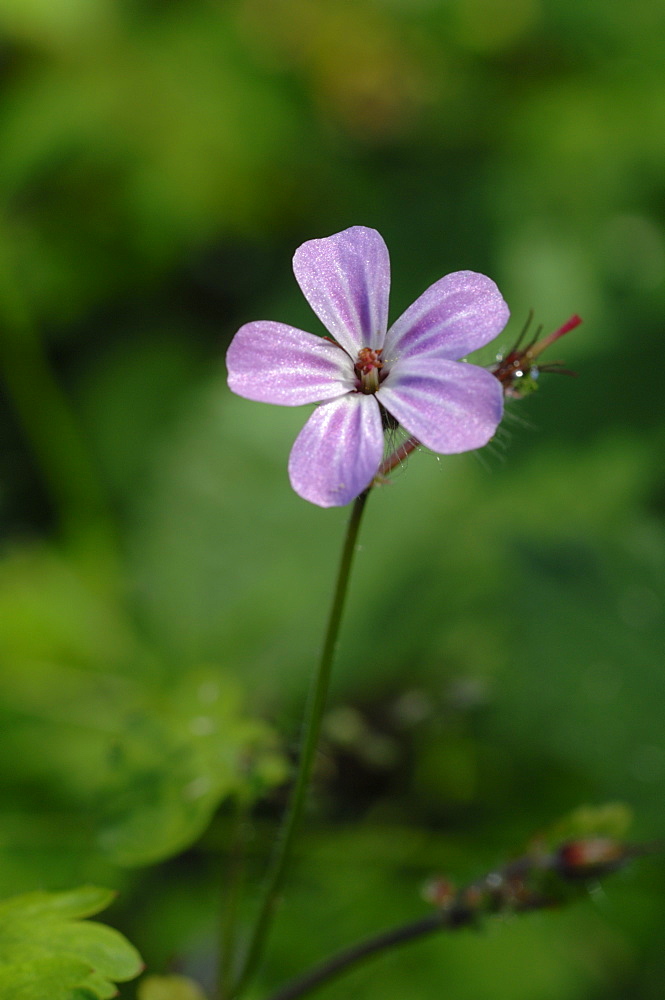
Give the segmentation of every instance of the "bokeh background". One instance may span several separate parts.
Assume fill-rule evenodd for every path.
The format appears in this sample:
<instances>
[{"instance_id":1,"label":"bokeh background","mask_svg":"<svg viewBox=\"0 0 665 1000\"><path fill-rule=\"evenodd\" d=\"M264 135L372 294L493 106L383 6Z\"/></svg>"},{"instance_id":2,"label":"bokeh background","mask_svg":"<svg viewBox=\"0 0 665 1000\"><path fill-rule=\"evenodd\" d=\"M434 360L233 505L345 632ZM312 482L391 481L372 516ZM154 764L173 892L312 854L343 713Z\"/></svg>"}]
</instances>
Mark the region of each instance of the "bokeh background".
<instances>
[{"instance_id":1,"label":"bokeh background","mask_svg":"<svg viewBox=\"0 0 665 1000\"><path fill-rule=\"evenodd\" d=\"M589 0L6 0L0 4L0 360L3 390L0 437L0 726L0 882L4 894L95 881L121 889L111 920L132 937L153 973L177 969L209 981L221 898L214 885L233 822L229 797L248 789L263 802L250 813L249 888L257 883L283 797L281 786L324 622L346 511L312 508L289 490L285 463L304 412L265 407L230 396L225 383L223 351L240 323L266 317L322 333L296 286L289 263L297 245L359 223L380 229L391 250L393 318L442 273L469 267L494 277L514 316L494 351L510 348L531 308L547 333L577 311L585 322L549 353L579 372L579 378L542 377L540 392L511 406L498 438L480 456L415 455L370 502L339 653L309 824L255 996L355 938L424 912L419 887L434 871L469 880L520 851L530 835L579 805L623 801L635 813L634 838L662 836L665 789L663 615L665 553L661 345L665 299L665 11L657 0L618 4ZM643 862L576 906L413 945L327 988L325 997L564 1000L661 997L665 988L663 869L657 857Z\"/></svg>"}]
</instances>

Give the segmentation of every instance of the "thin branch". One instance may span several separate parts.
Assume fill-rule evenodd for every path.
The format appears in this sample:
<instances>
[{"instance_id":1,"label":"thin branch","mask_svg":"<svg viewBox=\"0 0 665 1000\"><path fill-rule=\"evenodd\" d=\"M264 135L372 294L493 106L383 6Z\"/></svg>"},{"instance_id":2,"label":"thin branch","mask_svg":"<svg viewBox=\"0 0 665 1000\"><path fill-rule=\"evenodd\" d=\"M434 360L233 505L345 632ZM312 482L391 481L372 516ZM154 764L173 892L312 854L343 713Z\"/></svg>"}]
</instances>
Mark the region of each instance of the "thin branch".
<instances>
[{"instance_id":1,"label":"thin branch","mask_svg":"<svg viewBox=\"0 0 665 1000\"><path fill-rule=\"evenodd\" d=\"M439 930L454 930L477 923L482 916L501 913L520 913L560 905L586 892L587 884L621 868L635 857L658 849L657 845L636 846L606 837L588 837L566 842L552 853L541 853L537 850L516 860L458 891L445 879L434 880L429 887L429 898L438 906L434 912L416 921L382 932L340 952L284 986L270 996L267 1000L296 1000L338 977L351 968L382 952L427 936Z\"/></svg>"},{"instance_id":2,"label":"thin branch","mask_svg":"<svg viewBox=\"0 0 665 1000\"><path fill-rule=\"evenodd\" d=\"M381 933L341 952L317 966L301 977L292 981L272 995L268 1000L294 1000L314 990L319 986L336 978L351 967L382 951L400 946L418 938L426 936L440 929L447 924L447 915L442 911L436 911L422 919Z\"/></svg>"}]
</instances>

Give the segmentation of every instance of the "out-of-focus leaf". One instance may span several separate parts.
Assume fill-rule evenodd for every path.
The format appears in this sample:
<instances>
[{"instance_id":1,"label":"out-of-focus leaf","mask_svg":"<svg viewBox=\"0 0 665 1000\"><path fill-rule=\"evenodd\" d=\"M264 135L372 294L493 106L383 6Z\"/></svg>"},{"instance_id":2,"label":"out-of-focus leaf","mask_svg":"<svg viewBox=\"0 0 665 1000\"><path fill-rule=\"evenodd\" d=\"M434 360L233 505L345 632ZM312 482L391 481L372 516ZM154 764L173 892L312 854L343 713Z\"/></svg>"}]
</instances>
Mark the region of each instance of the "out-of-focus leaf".
<instances>
[{"instance_id":1,"label":"out-of-focus leaf","mask_svg":"<svg viewBox=\"0 0 665 1000\"><path fill-rule=\"evenodd\" d=\"M70 891L57 893L35 892L0 902L0 995L6 1000L83 1000L90 997L105 1000L116 994L115 983L129 980L140 974L142 963L137 951L119 932L104 925L81 919L99 912L110 903L114 894L108 890L87 886Z\"/></svg>"},{"instance_id":2,"label":"out-of-focus leaf","mask_svg":"<svg viewBox=\"0 0 665 1000\"><path fill-rule=\"evenodd\" d=\"M284 779L286 772L270 728L258 720L247 718L241 708L238 684L213 668L188 673L165 697L157 709L138 711L130 718L125 732L111 752L108 763L110 816L99 838L103 847L119 864L147 864L179 852L203 832L219 802L231 795L252 798Z\"/></svg>"},{"instance_id":3,"label":"out-of-focus leaf","mask_svg":"<svg viewBox=\"0 0 665 1000\"><path fill-rule=\"evenodd\" d=\"M198 984L190 978L176 975L162 976L153 975L145 978L139 983L137 994L138 1000L205 1000L205 994Z\"/></svg>"},{"instance_id":4,"label":"out-of-focus leaf","mask_svg":"<svg viewBox=\"0 0 665 1000\"><path fill-rule=\"evenodd\" d=\"M54 18L35 10L32 17L20 17L20 8L31 5L14 1L15 12L0 11L0 26L43 50L36 72L9 77L0 128L4 153L0 200L18 208L9 237L5 226L0 236L16 257L36 313L71 321L114 293L165 272L202 236L206 241L224 232L269 227L278 200L286 203L309 139L290 97L273 79L260 73L236 39L228 11L197 2L159 11L158 17L125 14L122 5L73 0L65 17ZM44 11L64 8L62 1L43 5ZM275 174L283 174L284 184L274 185Z\"/></svg>"},{"instance_id":5,"label":"out-of-focus leaf","mask_svg":"<svg viewBox=\"0 0 665 1000\"><path fill-rule=\"evenodd\" d=\"M543 847L556 847L567 840L594 837L604 837L622 841L633 821L632 810L624 803L617 802L604 804L600 806L581 806L538 836L538 842Z\"/></svg>"},{"instance_id":6,"label":"out-of-focus leaf","mask_svg":"<svg viewBox=\"0 0 665 1000\"><path fill-rule=\"evenodd\" d=\"M231 794L252 799L285 778L285 766L271 727L246 714L240 683L221 667L183 668L176 678L137 637L131 623L115 597L89 579L84 571L45 549L17 555L0 567L0 717L3 721L4 754L0 760L0 773L11 786L14 808L22 799L24 781L36 829L44 831L52 825L43 810L63 811L67 816L66 825L79 826L76 836L82 854L100 852L117 864L146 864L184 849L203 831L218 804ZM34 806L34 785L58 790L59 800L46 797L38 810Z\"/></svg>"}]
</instances>

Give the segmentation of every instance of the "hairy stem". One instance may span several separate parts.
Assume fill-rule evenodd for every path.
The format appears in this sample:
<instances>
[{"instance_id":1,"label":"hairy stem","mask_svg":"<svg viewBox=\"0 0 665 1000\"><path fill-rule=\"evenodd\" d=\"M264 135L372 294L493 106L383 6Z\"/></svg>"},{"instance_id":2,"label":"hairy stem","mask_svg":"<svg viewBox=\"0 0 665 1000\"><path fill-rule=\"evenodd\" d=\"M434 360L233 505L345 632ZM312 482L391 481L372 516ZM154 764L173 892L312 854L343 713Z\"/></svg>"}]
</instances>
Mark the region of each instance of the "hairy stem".
<instances>
[{"instance_id":1,"label":"hairy stem","mask_svg":"<svg viewBox=\"0 0 665 1000\"><path fill-rule=\"evenodd\" d=\"M416 438L411 436L399 445L393 453L386 458L380 467L378 477L385 477L397 466L407 458L410 453L420 447L420 441Z\"/></svg>"}]
</instances>

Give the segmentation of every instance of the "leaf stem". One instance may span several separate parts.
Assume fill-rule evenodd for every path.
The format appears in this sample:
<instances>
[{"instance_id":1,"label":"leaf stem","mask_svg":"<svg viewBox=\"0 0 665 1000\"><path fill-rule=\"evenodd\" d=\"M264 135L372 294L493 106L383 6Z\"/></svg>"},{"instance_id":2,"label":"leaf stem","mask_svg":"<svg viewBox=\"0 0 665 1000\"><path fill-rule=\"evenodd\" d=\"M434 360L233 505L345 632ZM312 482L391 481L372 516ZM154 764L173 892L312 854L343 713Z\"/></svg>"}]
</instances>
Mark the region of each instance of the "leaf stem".
<instances>
[{"instance_id":1,"label":"leaf stem","mask_svg":"<svg viewBox=\"0 0 665 1000\"><path fill-rule=\"evenodd\" d=\"M356 543L364 509L370 490L368 489L355 500L348 523L325 637L317 672L314 676L305 712L298 770L291 798L275 848L259 913L250 938L245 956L232 996L239 996L255 971L264 947L292 853L293 845L304 807L328 691L331 672L356 547Z\"/></svg>"}]
</instances>

